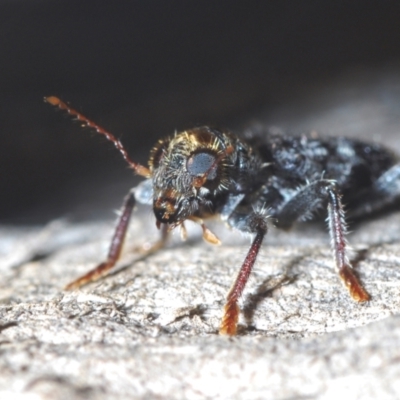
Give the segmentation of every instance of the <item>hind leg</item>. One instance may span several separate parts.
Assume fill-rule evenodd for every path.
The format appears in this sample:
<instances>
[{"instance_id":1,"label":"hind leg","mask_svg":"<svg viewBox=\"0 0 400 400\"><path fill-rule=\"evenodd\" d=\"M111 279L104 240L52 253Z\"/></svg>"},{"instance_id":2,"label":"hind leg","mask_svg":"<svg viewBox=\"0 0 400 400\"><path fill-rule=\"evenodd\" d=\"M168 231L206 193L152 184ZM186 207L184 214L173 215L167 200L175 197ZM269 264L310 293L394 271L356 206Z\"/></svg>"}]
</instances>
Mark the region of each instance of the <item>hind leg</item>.
<instances>
[{"instance_id":1,"label":"hind leg","mask_svg":"<svg viewBox=\"0 0 400 400\"><path fill-rule=\"evenodd\" d=\"M400 202L400 164L396 164L380 176L374 183L372 187L360 193L352 204L349 213L350 217L358 217L382 210L386 207L393 205L397 202Z\"/></svg>"}]
</instances>

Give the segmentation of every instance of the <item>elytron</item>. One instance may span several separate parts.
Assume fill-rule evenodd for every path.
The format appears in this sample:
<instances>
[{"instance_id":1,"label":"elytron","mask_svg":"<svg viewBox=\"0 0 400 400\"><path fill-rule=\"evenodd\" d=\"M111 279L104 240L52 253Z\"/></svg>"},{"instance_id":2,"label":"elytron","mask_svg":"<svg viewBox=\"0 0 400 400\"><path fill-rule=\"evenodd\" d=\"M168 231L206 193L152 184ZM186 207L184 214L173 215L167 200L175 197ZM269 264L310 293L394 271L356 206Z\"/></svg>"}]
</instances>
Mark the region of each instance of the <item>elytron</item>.
<instances>
[{"instance_id":1,"label":"elytron","mask_svg":"<svg viewBox=\"0 0 400 400\"><path fill-rule=\"evenodd\" d=\"M113 143L136 174L145 178L141 184L130 190L124 201L106 260L85 275L70 283L66 288L74 289L105 275L113 268L119 259L130 217L136 202L152 205L157 226L161 231L161 237L147 252L152 253L164 245L169 232L179 227L183 237L186 233L184 222L188 220L198 223L203 228L203 239L216 245L220 241L204 224L203 220L216 214L231 227L253 236L251 245L227 297L219 330L220 334L236 335L240 309L238 304L270 223L281 229L289 229L296 221L314 218L325 207L337 273L355 301L364 302L369 300L369 295L354 273L348 257L344 203L351 217L359 217L382 209L397 202L400 196L400 165L396 156L380 145L341 137L322 138L313 136L292 136L274 133L259 129L240 137L228 131L205 126L193 128L159 141L151 151L147 167L132 161L120 141L111 134L57 98L52 96L45 98L46 102L67 112L89 128L93 128Z\"/></svg>"}]
</instances>

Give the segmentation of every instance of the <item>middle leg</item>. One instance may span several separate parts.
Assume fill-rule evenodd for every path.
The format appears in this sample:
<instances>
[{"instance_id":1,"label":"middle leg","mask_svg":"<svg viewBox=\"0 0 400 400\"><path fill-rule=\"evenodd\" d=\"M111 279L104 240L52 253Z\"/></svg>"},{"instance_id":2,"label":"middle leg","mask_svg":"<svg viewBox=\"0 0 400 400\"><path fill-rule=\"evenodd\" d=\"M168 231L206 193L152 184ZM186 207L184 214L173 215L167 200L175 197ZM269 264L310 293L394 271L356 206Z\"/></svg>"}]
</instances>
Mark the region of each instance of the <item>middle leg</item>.
<instances>
[{"instance_id":1,"label":"middle leg","mask_svg":"<svg viewBox=\"0 0 400 400\"><path fill-rule=\"evenodd\" d=\"M333 253L335 258L337 272L354 300L360 302L369 300L369 296L354 273L348 258L348 245L345 237L346 233L346 226L344 212L341 202L341 197L338 191L335 181L321 179L306 186L302 189L291 199L287 202L275 217L277 227L285 229L289 228L297 221L309 216L319 208L324 203L328 203L328 221Z\"/></svg>"}]
</instances>

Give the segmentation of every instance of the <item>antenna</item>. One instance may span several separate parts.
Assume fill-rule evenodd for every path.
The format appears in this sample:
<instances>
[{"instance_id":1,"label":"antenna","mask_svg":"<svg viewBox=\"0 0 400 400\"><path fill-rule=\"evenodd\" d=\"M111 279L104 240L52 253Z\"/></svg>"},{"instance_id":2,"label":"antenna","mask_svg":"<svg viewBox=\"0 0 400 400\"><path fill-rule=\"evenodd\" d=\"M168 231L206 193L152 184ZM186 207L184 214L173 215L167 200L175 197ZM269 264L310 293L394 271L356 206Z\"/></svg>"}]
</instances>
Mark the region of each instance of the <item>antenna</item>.
<instances>
[{"instance_id":1,"label":"antenna","mask_svg":"<svg viewBox=\"0 0 400 400\"><path fill-rule=\"evenodd\" d=\"M76 118L79 121L83 123L83 126L94 129L100 134L104 136L115 145L131 168L135 171L136 174L147 178L151 177L151 173L148 168L132 161L129 156L126 150L120 141L112 134L89 119L74 109L70 107L60 99L54 96L44 97L44 101L60 109L68 112L71 116Z\"/></svg>"}]
</instances>

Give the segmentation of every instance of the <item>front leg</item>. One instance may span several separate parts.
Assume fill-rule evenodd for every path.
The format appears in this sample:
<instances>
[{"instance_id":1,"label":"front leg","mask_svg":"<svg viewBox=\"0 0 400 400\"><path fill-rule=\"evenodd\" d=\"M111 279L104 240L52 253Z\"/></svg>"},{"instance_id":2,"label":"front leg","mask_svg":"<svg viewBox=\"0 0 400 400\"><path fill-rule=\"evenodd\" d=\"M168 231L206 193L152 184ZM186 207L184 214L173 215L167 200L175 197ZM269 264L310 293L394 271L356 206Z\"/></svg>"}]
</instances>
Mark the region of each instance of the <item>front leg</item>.
<instances>
[{"instance_id":1,"label":"front leg","mask_svg":"<svg viewBox=\"0 0 400 400\"><path fill-rule=\"evenodd\" d=\"M244 214L234 213L229 217L228 221L231 226L236 228L243 232L247 232L255 234L253 241L236 279L227 296L227 301L224 310L224 314L221 323L219 333L225 335L235 335L237 331L237 325L240 311L238 301L242 293L250 275L260 249L263 239L267 232L267 221L268 217L264 210L252 211L249 215Z\"/></svg>"},{"instance_id":2,"label":"front leg","mask_svg":"<svg viewBox=\"0 0 400 400\"><path fill-rule=\"evenodd\" d=\"M90 282L95 281L106 274L114 267L120 256L129 223L130 217L135 204L135 199L134 195L131 191L124 200L122 211L117 223L114 234L112 238L108 254L107 259L92 270L68 284L65 288L65 290L69 290L76 289Z\"/></svg>"},{"instance_id":3,"label":"front leg","mask_svg":"<svg viewBox=\"0 0 400 400\"><path fill-rule=\"evenodd\" d=\"M349 261L347 254L346 227L345 218L343 209L335 181L327 180L319 180L308 185L299 191L293 198L289 200L277 214L277 227L286 229L293 225L296 221L310 215L315 211L324 203L328 202L328 221L332 247L336 263L336 267L339 275L355 301L361 302L369 300L369 295L362 286L354 273Z\"/></svg>"},{"instance_id":4,"label":"front leg","mask_svg":"<svg viewBox=\"0 0 400 400\"><path fill-rule=\"evenodd\" d=\"M87 273L68 284L65 288L65 290L71 290L76 289L91 282L96 281L107 274L113 269L120 257L129 223L132 212L135 205L135 196L132 190L126 197L119 217L117 223L111 242L106 260ZM145 255L151 254L164 246L167 240L167 229L165 224L161 228L161 236L160 240L150 245L147 245L142 254Z\"/></svg>"}]
</instances>

